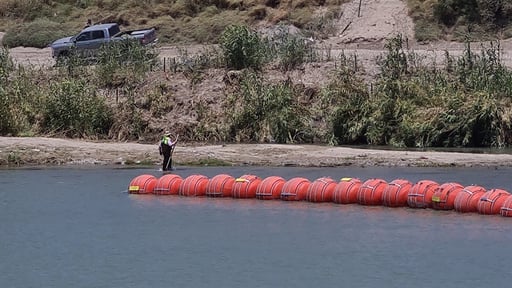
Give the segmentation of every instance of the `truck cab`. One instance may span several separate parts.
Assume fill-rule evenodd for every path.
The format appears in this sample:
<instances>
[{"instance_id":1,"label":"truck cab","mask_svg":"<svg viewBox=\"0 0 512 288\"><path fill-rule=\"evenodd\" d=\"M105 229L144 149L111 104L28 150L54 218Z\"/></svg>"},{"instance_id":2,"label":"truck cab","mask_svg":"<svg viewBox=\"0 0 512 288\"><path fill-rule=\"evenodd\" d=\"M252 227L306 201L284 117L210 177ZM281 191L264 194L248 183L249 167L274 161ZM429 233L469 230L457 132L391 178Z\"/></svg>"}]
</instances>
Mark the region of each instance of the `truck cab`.
<instances>
[{"instance_id":1,"label":"truck cab","mask_svg":"<svg viewBox=\"0 0 512 288\"><path fill-rule=\"evenodd\" d=\"M54 41L50 46L52 49L52 56L56 58L69 55L69 54L73 48L80 56L89 57L94 56L101 47L103 45L111 41L115 41L127 39L137 39L143 45L145 45L156 41L156 34L154 28L122 32L118 24L116 23L107 23L105 24L99 24L90 26L84 29L75 36L67 37Z\"/></svg>"},{"instance_id":2,"label":"truck cab","mask_svg":"<svg viewBox=\"0 0 512 288\"><path fill-rule=\"evenodd\" d=\"M73 38L71 39L75 45L75 49L81 53L86 56L90 56L94 55L94 51L97 51L102 45L111 40L112 36L116 35L120 33L120 29L118 25L114 23L95 25L86 28Z\"/></svg>"}]
</instances>

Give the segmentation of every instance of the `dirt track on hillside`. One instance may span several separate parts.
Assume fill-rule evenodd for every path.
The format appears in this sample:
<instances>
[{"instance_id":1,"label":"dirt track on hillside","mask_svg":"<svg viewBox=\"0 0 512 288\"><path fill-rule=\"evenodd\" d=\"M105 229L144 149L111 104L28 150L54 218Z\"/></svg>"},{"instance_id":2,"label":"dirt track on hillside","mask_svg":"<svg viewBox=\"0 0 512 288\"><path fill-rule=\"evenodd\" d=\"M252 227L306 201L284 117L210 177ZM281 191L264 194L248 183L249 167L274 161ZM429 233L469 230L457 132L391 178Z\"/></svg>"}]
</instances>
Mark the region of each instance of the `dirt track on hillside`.
<instances>
[{"instance_id":1,"label":"dirt track on hillside","mask_svg":"<svg viewBox=\"0 0 512 288\"><path fill-rule=\"evenodd\" d=\"M334 58L342 53L351 55L356 54L361 62L366 67L370 74L375 74L376 67L376 57L385 52L384 45L386 40L399 34L403 35L404 39L408 39L408 47L415 52L438 62L443 61L445 51L449 51L451 55L456 56L462 55L465 45L461 43L443 41L430 43L415 43L414 38L414 23L407 13L407 8L404 2L400 0L365 0L359 13L359 0L354 0L342 6L342 14L336 22L337 34L327 39L315 39L315 45L321 51L328 51ZM54 65L54 61L51 56L51 48L42 49L27 47L17 47L9 50L11 56L17 64L32 65L49 67ZM191 46L164 46L158 47L160 58L171 58L180 56L185 50L190 56L204 50L202 45L195 45ZM505 40L500 43L502 48L501 58L506 66L512 67L512 54L508 52L512 50L512 40ZM473 43L473 50L479 50L484 43ZM0 41L4 33L0 33Z\"/></svg>"}]
</instances>

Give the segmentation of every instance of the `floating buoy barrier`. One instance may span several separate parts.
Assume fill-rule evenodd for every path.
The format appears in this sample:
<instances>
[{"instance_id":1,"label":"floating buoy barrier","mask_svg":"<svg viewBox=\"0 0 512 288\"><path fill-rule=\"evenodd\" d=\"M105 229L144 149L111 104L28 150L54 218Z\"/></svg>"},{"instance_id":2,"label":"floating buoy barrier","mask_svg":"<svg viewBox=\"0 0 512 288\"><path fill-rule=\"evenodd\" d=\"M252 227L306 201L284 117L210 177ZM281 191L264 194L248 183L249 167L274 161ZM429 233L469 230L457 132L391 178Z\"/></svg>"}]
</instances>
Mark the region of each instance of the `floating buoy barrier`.
<instances>
[{"instance_id":1,"label":"floating buoy barrier","mask_svg":"<svg viewBox=\"0 0 512 288\"><path fill-rule=\"evenodd\" d=\"M430 180L421 180L414 184L406 179L396 179L388 183L385 179L374 178L363 181L357 178L341 178L338 182L329 177L322 177L311 181L307 178L297 177L286 180L279 176L269 176L263 179L255 175L246 174L237 178L227 174L220 174L209 179L206 175L195 174L184 178L175 174L166 174L157 179L154 175L143 174L132 179L128 187L128 193L133 194L176 195L191 197L215 197L254 198L265 200L328 202L343 204L378 205L390 207L427 208L435 210L454 210L460 213L474 212L484 215L501 215L505 217L512 217L512 194L503 189L495 189L487 190L483 187L476 185L472 185L464 187L459 183L451 182L439 184Z\"/></svg>"},{"instance_id":2,"label":"floating buoy barrier","mask_svg":"<svg viewBox=\"0 0 512 288\"><path fill-rule=\"evenodd\" d=\"M478 203L481 197L486 193L486 189L480 186L476 185L472 185L466 187L458 193L455 199L454 204L454 209L458 212L465 213L474 212L478 212Z\"/></svg>"},{"instance_id":3,"label":"floating buoy barrier","mask_svg":"<svg viewBox=\"0 0 512 288\"><path fill-rule=\"evenodd\" d=\"M382 205L382 198L383 192L388 185L386 181L382 179L369 179L362 184L358 192L357 199L359 204L364 205Z\"/></svg>"},{"instance_id":4,"label":"floating buoy barrier","mask_svg":"<svg viewBox=\"0 0 512 288\"><path fill-rule=\"evenodd\" d=\"M262 180L262 181L257 188L256 193L256 198L263 200L269 200L280 199L281 193L283 187L286 182L284 178L277 176L271 176Z\"/></svg>"},{"instance_id":5,"label":"floating buoy barrier","mask_svg":"<svg viewBox=\"0 0 512 288\"><path fill-rule=\"evenodd\" d=\"M206 189L206 196L211 197L232 197L233 186L235 182L235 178L233 176L225 174L219 174L210 179Z\"/></svg>"},{"instance_id":6,"label":"floating buoy barrier","mask_svg":"<svg viewBox=\"0 0 512 288\"><path fill-rule=\"evenodd\" d=\"M405 207L409 205L407 203L409 192L413 185L410 181L403 179L395 179L387 185L383 192L382 197L382 205L389 207Z\"/></svg>"},{"instance_id":7,"label":"floating buoy barrier","mask_svg":"<svg viewBox=\"0 0 512 288\"><path fill-rule=\"evenodd\" d=\"M337 184L334 180L328 177L323 177L317 179L311 183L307 192L306 197L306 201L313 202L332 202L333 198L333 194Z\"/></svg>"},{"instance_id":8,"label":"floating buoy barrier","mask_svg":"<svg viewBox=\"0 0 512 288\"><path fill-rule=\"evenodd\" d=\"M305 200L310 184L311 186L311 181L308 179L300 177L289 179L283 186L281 194L281 200L288 201L301 201Z\"/></svg>"},{"instance_id":9,"label":"floating buoy barrier","mask_svg":"<svg viewBox=\"0 0 512 288\"><path fill-rule=\"evenodd\" d=\"M155 186L157 182L157 178L155 176L151 175L143 174L145 175L140 175L136 177L131 181L129 185L128 192L132 194L152 194L154 190Z\"/></svg>"},{"instance_id":10,"label":"floating buoy barrier","mask_svg":"<svg viewBox=\"0 0 512 288\"><path fill-rule=\"evenodd\" d=\"M209 181L208 177L207 177L203 175L190 175L183 180L180 186L179 193L179 195L186 196L205 196L206 194L206 189L208 185Z\"/></svg>"},{"instance_id":11,"label":"floating buoy barrier","mask_svg":"<svg viewBox=\"0 0 512 288\"><path fill-rule=\"evenodd\" d=\"M500 214L500 211L503 205L510 194L510 193L504 190L500 189L493 189L488 191L480 197L480 201L478 202L477 209L478 213L483 214L490 214L488 215L496 214Z\"/></svg>"},{"instance_id":12,"label":"floating buoy barrier","mask_svg":"<svg viewBox=\"0 0 512 288\"><path fill-rule=\"evenodd\" d=\"M511 195L506 198L506 199L500 210L500 214L505 217L512 217L512 195Z\"/></svg>"},{"instance_id":13,"label":"floating buoy barrier","mask_svg":"<svg viewBox=\"0 0 512 288\"><path fill-rule=\"evenodd\" d=\"M236 181L233 186L233 198L255 198L257 189L262 180L260 177L253 175L244 175L234 180Z\"/></svg>"},{"instance_id":14,"label":"floating buoy barrier","mask_svg":"<svg viewBox=\"0 0 512 288\"><path fill-rule=\"evenodd\" d=\"M333 202L340 204L353 204L357 203L357 195L360 188L362 184L361 180L357 178L342 178L336 186L334 190L333 197Z\"/></svg>"},{"instance_id":15,"label":"floating buoy barrier","mask_svg":"<svg viewBox=\"0 0 512 288\"><path fill-rule=\"evenodd\" d=\"M432 197L435 191L439 186L437 182L429 180L421 180L412 187L409 192L407 202L409 207L414 208L431 208L432 202Z\"/></svg>"},{"instance_id":16,"label":"floating buoy barrier","mask_svg":"<svg viewBox=\"0 0 512 288\"><path fill-rule=\"evenodd\" d=\"M465 188L461 184L452 182L448 182L450 183L445 183L440 185L434 192L432 199L432 209L437 210L450 210L454 209L454 204L457 194L461 192Z\"/></svg>"},{"instance_id":17,"label":"floating buoy barrier","mask_svg":"<svg viewBox=\"0 0 512 288\"><path fill-rule=\"evenodd\" d=\"M153 194L158 195L178 195L181 184L183 180L181 176L173 174L166 174L159 178L156 183L154 189Z\"/></svg>"}]
</instances>

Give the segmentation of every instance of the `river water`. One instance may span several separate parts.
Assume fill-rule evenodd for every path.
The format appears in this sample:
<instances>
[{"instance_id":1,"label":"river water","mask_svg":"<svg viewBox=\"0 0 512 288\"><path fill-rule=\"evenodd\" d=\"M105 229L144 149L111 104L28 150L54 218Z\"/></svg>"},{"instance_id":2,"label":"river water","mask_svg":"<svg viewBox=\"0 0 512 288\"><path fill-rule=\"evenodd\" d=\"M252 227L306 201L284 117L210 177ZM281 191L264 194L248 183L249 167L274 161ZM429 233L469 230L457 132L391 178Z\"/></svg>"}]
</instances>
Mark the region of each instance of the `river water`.
<instances>
[{"instance_id":1,"label":"river water","mask_svg":"<svg viewBox=\"0 0 512 288\"><path fill-rule=\"evenodd\" d=\"M34 170L0 170L0 287L63 287L330 287L508 287L512 279L511 269L512 223L510 218L404 208L369 207L339 204L229 199L192 198L173 196L129 195L126 191L130 181L140 174L162 175L157 170L98 168L90 169L61 168ZM389 181L400 178L414 182L425 179L442 182L459 182L464 186L476 184L489 189L502 188L512 192L511 169L463 168L298 168L220 167L201 168L181 167L175 172L184 178L195 173L212 177L223 172L236 177L251 173L263 177L277 175L286 178L305 177L311 180L321 177L357 177L361 179L380 178Z\"/></svg>"}]
</instances>

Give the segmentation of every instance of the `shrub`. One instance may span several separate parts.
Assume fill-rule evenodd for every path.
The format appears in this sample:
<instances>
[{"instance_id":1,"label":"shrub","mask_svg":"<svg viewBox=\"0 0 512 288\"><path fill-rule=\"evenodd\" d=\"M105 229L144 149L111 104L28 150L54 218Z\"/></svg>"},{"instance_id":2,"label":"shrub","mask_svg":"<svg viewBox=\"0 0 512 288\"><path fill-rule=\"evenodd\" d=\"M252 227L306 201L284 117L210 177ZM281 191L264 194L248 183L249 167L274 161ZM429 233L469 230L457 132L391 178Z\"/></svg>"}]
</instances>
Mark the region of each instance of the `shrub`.
<instances>
[{"instance_id":1,"label":"shrub","mask_svg":"<svg viewBox=\"0 0 512 288\"><path fill-rule=\"evenodd\" d=\"M144 118L141 110L137 108L133 95L133 91L125 91L125 94L128 94L127 101L122 102L114 109L115 119L109 132L109 137L119 140L140 140L143 136L147 129L149 125L148 121Z\"/></svg>"},{"instance_id":2,"label":"shrub","mask_svg":"<svg viewBox=\"0 0 512 288\"><path fill-rule=\"evenodd\" d=\"M317 110L326 111L327 120L329 124L330 132L334 138L328 137L327 139L333 144L367 144L366 133L371 111L370 106L370 96L364 82L356 73L357 72L349 68L354 66L345 64L340 66L333 74L328 85L321 91L321 107Z\"/></svg>"},{"instance_id":3,"label":"shrub","mask_svg":"<svg viewBox=\"0 0 512 288\"><path fill-rule=\"evenodd\" d=\"M67 36L73 33L66 26L46 19L39 19L28 23L24 23L14 26L6 32L2 41L3 45L7 47L16 47L21 46L28 47L45 48L55 40Z\"/></svg>"},{"instance_id":4,"label":"shrub","mask_svg":"<svg viewBox=\"0 0 512 288\"><path fill-rule=\"evenodd\" d=\"M41 16L48 16L50 11L46 1L22 0L2 0L0 3L0 16L9 18L14 19L21 19L25 21L31 21Z\"/></svg>"},{"instance_id":5,"label":"shrub","mask_svg":"<svg viewBox=\"0 0 512 288\"><path fill-rule=\"evenodd\" d=\"M433 41L438 40L441 34L441 31L436 23L432 23L431 21L420 19L415 22L415 29L414 27L415 36L416 40L420 42L429 41Z\"/></svg>"},{"instance_id":6,"label":"shrub","mask_svg":"<svg viewBox=\"0 0 512 288\"><path fill-rule=\"evenodd\" d=\"M310 42L302 36L298 34L292 34L284 27L280 27L275 35L272 36L269 40L273 50L276 50L272 54L276 53L279 60L279 66L282 70L287 71L294 70L307 61L315 59L315 53L311 42Z\"/></svg>"},{"instance_id":7,"label":"shrub","mask_svg":"<svg viewBox=\"0 0 512 288\"><path fill-rule=\"evenodd\" d=\"M33 129L37 123L37 116L39 112L41 94L44 89L37 81L36 72L29 68L25 68L21 66L15 67L8 53L8 49L0 48L0 134L17 135L27 129Z\"/></svg>"},{"instance_id":8,"label":"shrub","mask_svg":"<svg viewBox=\"0 0 512 288\"><path fill-rule=\"evenodd\" d=\"M225 59L228 68L238 70L246 68L251 68L256 70L260 70L264 64L265 54L265 47L264 43L257 33L250 30L247 26L237 25L231 25L225 29L221 35L219 43Z\"/></svg>"},{"instance_id":9,"label":"shrub","mask_svg":"<svg viewBox=\"0 0 512 288\"><path fill-rule=\"evenodd\" d=\"M3 86L7 84L9 75L14 69L14 64L11 57L10 57L8 49L4 48L5 47L0 47L0 82L1 86Z\"/></svg>"},{"instance_id":10,"label":"shrub","mask_svg":"<svg viewBox=\"0 0 512 288\"><path fill-rule=\"evenodd\" d=\"M230 115L229 123L231 136L239 141L265 141L281 143L289 143L311 141L313 133L308 123L309 118L308 112L300 108L298 104L296 92L290 82L284 82L275 84L265 83L261 77L253 73L247 73L242 79L239 92L232 95L228 101L228 115Z\"/></svg>"},{"instance_id":11,"label":"shrub","mask_svg":"<svg viewBox=\"0 0 512 288\"><path fill-rule=\"evenodd\" d=\"M84 81L80 80L66 80L62 82L52 84L50 93L44 107L44 114L43 129L48 132L53 132L62 133L67 136L105 136L108 132L112 123L112 113L109 107L105 104L104 99L95 94L94 89Z\"/></svg>"},{"instance_id":12,"label":"shrub","mask_svg":"<svg viewBox=\"0 0 512 288\"><path fill-rule=\"evenodd\" d=\"M145 77L146 73L150 71L158 62L158 54L152 47L140 45L136 40L124 40L105 45L101 48L97 57L97 64L96 69L98 78L98 82L103 87L112 88L124 85L135 85Z\"/></svg>"}]
</instances>

